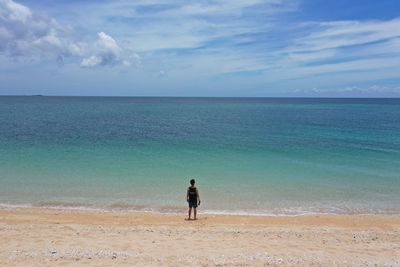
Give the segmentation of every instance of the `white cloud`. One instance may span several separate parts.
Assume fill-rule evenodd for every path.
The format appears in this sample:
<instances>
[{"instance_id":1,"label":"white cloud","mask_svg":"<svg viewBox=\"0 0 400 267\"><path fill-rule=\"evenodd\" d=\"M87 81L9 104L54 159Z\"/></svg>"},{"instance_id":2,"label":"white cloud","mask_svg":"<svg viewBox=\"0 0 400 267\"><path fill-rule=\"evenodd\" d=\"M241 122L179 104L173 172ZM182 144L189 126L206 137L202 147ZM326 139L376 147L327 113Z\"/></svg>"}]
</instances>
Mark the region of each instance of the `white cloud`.
<instances>
[{"instance_id":1,"label":"white cloud","mask_svg":"<svg viewBox=\"0 0 400 267\"><path fill-rule=\"evenodd\" d=\"M286 50L287 53L300 55L312 53L320 53L323 57L327 52L328 50L336 56L339 54L332 51L339 52L338 49L345 49L354 46L360 46L359 50L365 49L361 46L365 46L369 45L368 49L374 50L375 47L380 47L384 46L386 42L396 42L396 38L400 38L400 18L384 21L379 21L375 20L371 21L336 21L313 23L304 23L302 31L309 32L309 33L300 38L295 39L292 43ZM320 58L324 59L325 57Z\"/></svg>"},{"instance_id":2,"label":"white cloud","mask_svg":"<svg viewBox=\"0 0 400 267\"><path fill-rule=\"evenodd\" d=\"M297 29L302 36L298 38L288 39L288 44L285 48L272 51L277 57L270 57L269 65L265 67L263 73L272 77L275 82L290 82L294 80L305 82L309 80L316 80L318 76L330 77L329 85L350 81L369 81L395 78L399 76L392 74L400 71L400 18L389 20L343 21L314 22L301 24Z\"/></svg>"},{"instance_id":3,"label":"white cloud","mask_svg":"<svg viewBox=\"0 0 400 267\"><path fill-rule=\"evenodd\" d=\"M400 96L400 86L396 85L385 85L375 84L373 85L369 85L365 86L355 85L330 89L329 90L317 88L299 90L295 90L294 93L315 95L324 96L331 96L329 95L336 96Z\"/></svg>"},{"instance_id":4,"label":"white cloud","mask_svg":"<svg viewBox=\"0 0 400 267\"><path fill-rule=\"evenodd\" d=\"M26 57L35 57L39 56L44 57L52 56L56 58L70 56L77 56L81 54L83 49L83 45L72 38L72 31L67 27L62 27L53 19L35 14L27 7L10 0L0 0L0 53L13 58Z\"/></svg>"},{"instance_id":5,"label":"white cloud","mask_svg":"<svg viewBox=\"0 0 400 267\"><path fill-rule=\"evenodd\" d=\"M373 85L369 86L363 86L365 87L357 86L351 86L334 90L332 90L333 92L348 93L379 93L379 94L383 93L387 93L400 94L400 86L396 85L395 86L391 85Z\"/></svg>"},{"instance_id":6,"label":"white cloud","mask_svg":"<svg viewBox=\"0 0 400 267\"><path fill-rule=\"evenodd\" d=\"M98 56L91 56L87 58L82 59L81 66L84 67L94 67L102 64L102 58Z\"/></svg>"},{"instance_id":7,"label":"white cloud","mask_svg":"<svg viewBox=\"0 0 400 267\"><path fill-rule=\"evenodd\" d=\"M174 17L178 16L181 17L185 16L186 17L203 15L204 16L212 16L219 15L217 16L230 15L241 15L244 9L252 7L259 5L266 5L270 8L265 10L265 15L288 9L288 7L293 8L296 1L292 1L292 3L290 6L286 1L280 0L249 0L245 1L241 0L215 0L217 1L201 2L193 2L195 3L189 1L181 2L178 8L168 10L160 13L160 15L165 16Z\"/></svg>"},{"instance_id":8,"label":"white cloud","mask_svg":"<svg viewBox=\"0 0 400 267\"><path fill-rule=\"evenodd\" d=\"M5 9L1 11L0 15L3 19L4 18L8 19L12 21L18 21L24 23L26 23L32 16L30 9L26 7L11 0L1 0L0 3L4 8Z\"/></svg>"},{"instance_id":9,"label":"white cloud","mask_svg":"<svg viewBox=\"0 0 400 267\"><path fill-rule=\"evenodd\" d=\"M139 56L131 51L129 55L125 55L126 52L122 49L112 37L101 31L98 35L98 39L96 43L92 46L93 55L83 58L81 65L83 67L92 67L109 65L111 66L116 65L131 66L139 64Z\"/></svg>"},{"instance_id":10,"label":"white cloud","mask_svg":"<svg viewBox=\"0 0 400 267\"><path fill-rule=\"evenodd\" d=\"M43 15L39 15L32 11L27 7L12 0L0 0L0 53L14 59L29 58L51 58L59 60L66 58L83 58L80 65L88 67L112 65L133 66L138 59L138 55L120 47L112 37L103 32L99 33L97 42L93 43L81 41L71 27L61 25L54 19Z\"/></svg>"}]
</instances>

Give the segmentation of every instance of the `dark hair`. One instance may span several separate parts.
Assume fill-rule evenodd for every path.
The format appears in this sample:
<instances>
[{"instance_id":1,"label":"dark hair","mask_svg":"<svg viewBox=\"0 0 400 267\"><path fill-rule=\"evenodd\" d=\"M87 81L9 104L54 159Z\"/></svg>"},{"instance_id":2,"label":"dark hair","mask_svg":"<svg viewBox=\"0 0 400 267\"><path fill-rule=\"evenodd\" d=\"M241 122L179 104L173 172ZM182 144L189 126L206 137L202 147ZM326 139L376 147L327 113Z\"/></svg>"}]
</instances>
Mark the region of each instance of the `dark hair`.
<instances>
[{"instance_id":1,"label":"dark hair","mask_svg":"<svg viewBox=\"0 0 400 267\"><path fill-rule=\"evenodd\" d=\"M195 184L195 180L193 179L192 180L191 178L190 183L192 186Z\"/></svg>"}]
</instances>

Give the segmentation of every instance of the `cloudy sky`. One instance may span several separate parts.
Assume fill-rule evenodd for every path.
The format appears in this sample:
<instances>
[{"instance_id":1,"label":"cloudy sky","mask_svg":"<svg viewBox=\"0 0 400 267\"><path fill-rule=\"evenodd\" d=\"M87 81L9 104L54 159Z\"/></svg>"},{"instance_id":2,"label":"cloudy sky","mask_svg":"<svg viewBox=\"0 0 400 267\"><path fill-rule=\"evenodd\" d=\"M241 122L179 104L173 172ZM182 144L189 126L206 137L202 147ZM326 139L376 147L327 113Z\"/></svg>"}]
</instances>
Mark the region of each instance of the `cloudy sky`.
<instances>
[{"instance_id":1,"label":"cloudy sky","mask_svg":"<svg viewBox=\"0 0 400 267\"><path fill-rule=\"evenodd\" d=\"M50 95L183 96L357 96L400 97L400 0L394 0L217 0L199 1L181 0L84 0L0 0L0 94L15 95L43 94Z\"/></svg>"}]
</instances>

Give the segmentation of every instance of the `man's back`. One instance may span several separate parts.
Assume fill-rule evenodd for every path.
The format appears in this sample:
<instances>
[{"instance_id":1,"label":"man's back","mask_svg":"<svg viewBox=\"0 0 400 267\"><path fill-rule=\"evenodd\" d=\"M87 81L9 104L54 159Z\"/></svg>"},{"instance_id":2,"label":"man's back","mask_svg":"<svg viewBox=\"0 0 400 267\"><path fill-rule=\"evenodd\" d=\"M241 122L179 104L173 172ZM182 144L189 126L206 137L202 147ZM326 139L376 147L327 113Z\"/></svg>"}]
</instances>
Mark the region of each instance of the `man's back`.
<instances>
[{"instance_id":1,"label":"man's back","mask_svg":"<svg viewBox=\"0 0 400 267\"><path fill-rule=\"evenodd\" d=\"M197 203L197 188L193 186L190 186L188 189L189 198L189 202L193 202Z\"/></svg>"}]
</instances>

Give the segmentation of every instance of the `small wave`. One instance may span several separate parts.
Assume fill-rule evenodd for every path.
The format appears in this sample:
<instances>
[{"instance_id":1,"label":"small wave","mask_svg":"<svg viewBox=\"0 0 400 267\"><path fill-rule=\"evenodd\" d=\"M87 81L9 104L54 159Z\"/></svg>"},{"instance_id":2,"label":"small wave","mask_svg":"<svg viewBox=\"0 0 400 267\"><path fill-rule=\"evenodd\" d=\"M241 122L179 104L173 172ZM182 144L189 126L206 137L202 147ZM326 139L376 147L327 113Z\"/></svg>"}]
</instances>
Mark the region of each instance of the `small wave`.
<instances>
[{"instance_id":1,"label":"small wave","mask_svg":"<svg viewBox=\"0 0 400 267\"><path fill-rule=\"evenodd\" d=\"M32 206L37 207L58 207L63 208L63 207L67 208L86 207L93 207L93 205L89 204L85 204L73 202L61 202L56 201L52 202L39 202L32 205Z\"/></svg>"},{"instance_id":2,"label":"small wave","mask_svg":"<svg viewBox=\"0 0 400 267\"><path fill-rule=\"evenodd\" d=\"M182 206L163 206L158 208L161 213L183 213L187 212L187 208Z\"/></svg>"},{"instance_id":3,"label":"small wave","mask_svg":"<svg viewBox=\"0 0 400 267\"><path fill-rule=\"evenodd\" d=\"M0 209L4 209L37 208L49 209L85 211L110 212L145 212L176 215L179 214L186 214L187 208L186 206L175 206L171 205L165 206L157 206L137 205L125 203L114 203L107 205L101 205L87 204L72 202L59 202L55 201L53 202L23 203L22 204L4 203L0 203ZM294 207L290 208L284 208L265 210L240 210L204 209L202 208L198 211L202 214L215 215L254 216L292 216L315 215L329 214L330 215L400 215L400 210L394 209L381 209L339 208L335 207L329 208L307 207Z\"/></svg>"},{"instance_id":4,"label":"small wave","mask_svg":"<svg viewBox=\"0 0 400 267\"><path fill-rule=\"evenodd\" d=\"M30 204L16 204L4 203L0 203L0 209L9 209L26 208L31 208L34 207Z\"/></svg>"},{"instance_id":5,"label":"small wave","mask_svg":"<svg viewBox=\"0 0 400 267\"><path fill-rule=\"evenodd\" d=\"M130 210L146 210L147 206L145 205L136 205L125 203L114 203L112 204L107 206L108 208L113 209Z\"/></svg>"}]
</instances>

